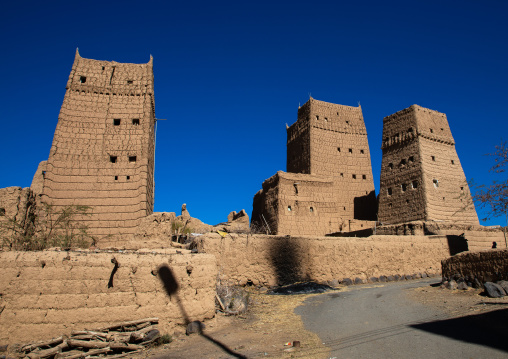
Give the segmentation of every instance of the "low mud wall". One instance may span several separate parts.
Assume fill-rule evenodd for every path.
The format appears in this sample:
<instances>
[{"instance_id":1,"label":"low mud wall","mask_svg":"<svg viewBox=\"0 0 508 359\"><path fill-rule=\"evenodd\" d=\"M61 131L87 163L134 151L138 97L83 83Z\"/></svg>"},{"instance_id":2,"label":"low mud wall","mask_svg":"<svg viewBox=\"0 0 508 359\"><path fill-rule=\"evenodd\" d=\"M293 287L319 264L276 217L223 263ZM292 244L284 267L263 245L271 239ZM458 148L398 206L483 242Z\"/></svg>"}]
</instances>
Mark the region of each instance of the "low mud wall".
<instances>
[{"instance_id":1,"label":"low mud wall","mask_svg":"<svg viewBox=\"0 0 508 359\"><path fill-rule=\"evenodd\" d=\"M344 278L370 280L371 277L420 274L434 275L440 273L442 260L450 256L447 236L373 236L366 238L351 238L317 237L308 238L258 235L230 234L223 238L217 234L212 233L198 237L198 251L216 255L221 278L228 279L243 285L249 281L256 285L270 286L298 281L312 280L319 282L327 282Z\"/></svg>"},{"instance_id":2,"label":"low mud wall","mask_svg":"<svg viewBox=\"0 0 508 359\"><path fill-rule=\"evenodd\" d=\"M469 252L461 253L442 261L442 267L443 279L450 280L452 279L460 281L465 281L468 285L476 287L483 287L484 282L495 282L501 280L508 280L508 249L493 249L481 252Z\"/></svg>"},{"instance_id":3,"label":"low mud wall","mask_svg":"<svg viewBox=\"0 0 508 359\"><path fill-rule=\"evenodd\" d=\"M215 311L215 290L217 271L215 256L208 254L177 253L168 249L165 253L97 253L84 251L4 252L0 254L0 344L21 343L50 338L68 333L72 330L92 329L119 322L158 316L160 332L172 334L177 324L185 324L185 314L191 321L214 317ZM161 279L167 279L167 272L172 273L179 287L178 292L169 296ZM113 257L120 266L114 271Z\"/></svg>"}]
</instances>

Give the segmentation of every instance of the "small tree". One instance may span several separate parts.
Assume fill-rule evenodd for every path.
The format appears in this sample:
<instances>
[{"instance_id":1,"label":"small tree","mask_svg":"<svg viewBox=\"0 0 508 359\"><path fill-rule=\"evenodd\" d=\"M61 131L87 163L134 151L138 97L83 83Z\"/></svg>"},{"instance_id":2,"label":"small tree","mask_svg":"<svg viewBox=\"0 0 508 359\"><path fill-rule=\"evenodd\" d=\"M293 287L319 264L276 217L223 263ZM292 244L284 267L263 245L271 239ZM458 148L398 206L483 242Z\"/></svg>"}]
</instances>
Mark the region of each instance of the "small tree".
<instances>
[{"instance_id":1,"label":"small tree","mask_svg":"<svg viewBox=\"0 0 508 359\"><path fill-rule=\"evenodd\" d=\"M76 218L90 215L89 211L91 207L83 206L67 206L58 211L53 206L43 203L44 209L41 216L36 219L34 218L19 220L15 218L7 218L2 222L0 222L0 233L1 245L12 250L20 250L31 251L42 250L49 247L87 247L96 241L87 231L89 229Z\"/></svg>"},{"instance_id":2,"label":"small tree","mask_svg":"<svg viewBox=\"0 0 508 359\"><path fill-rule=\"evenodd\" d=\"M504 216L506 220L506 227L504 228L505 244L508 247L506 236L506 230L508 226L508 177L500 181L495 180L491 185L481 185L475 186L476 188L475 194L473 197L474 201L481 207L487 209L487 217L483 220ZM499 145L495 146L495 152L487 155L494 157L495 164L489 171L498 174L505 173L508 168L508 147L506 142L503 142Z\"/></svg>"}]
</instances>

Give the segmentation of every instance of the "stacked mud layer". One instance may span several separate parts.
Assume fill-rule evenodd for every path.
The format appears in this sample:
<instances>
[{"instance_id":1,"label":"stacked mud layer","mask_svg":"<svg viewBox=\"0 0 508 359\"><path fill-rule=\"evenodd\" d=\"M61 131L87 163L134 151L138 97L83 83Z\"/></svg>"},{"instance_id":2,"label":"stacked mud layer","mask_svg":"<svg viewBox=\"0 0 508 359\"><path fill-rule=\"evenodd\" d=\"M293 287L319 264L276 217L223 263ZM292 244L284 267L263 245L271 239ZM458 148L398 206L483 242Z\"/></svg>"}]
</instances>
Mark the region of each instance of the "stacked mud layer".
<instances>
[{"instance_id":1,"label":"stacked mud layer","mask_svg":"<svg viewBox=\"0 0 508 359\"><path fill-rule=\"evenodd\" d=\"M367 134L361 108L328 103L310 98L308 102L298 109L298 120L287 129L287 173L281 171L264 182L262 190L255 195L253 207L252 222L259 226L267 228L271 234L308 235L322 235L334 232L348 231L369 226L368 222L376 219L376 202Z\"/></svg>"},{"instance_id":2,"label":"stacked mud layer","mask_svg":"<svg viewBox=\"0 0 508 359\"><path fill-rule=\"evenodd\" d=\"M379 221L388 224L407 222L416 220L479 224L478 218L474 207L464 173L457 154L454 141L445 114L414 105L390 116L384 118L382 152L383 150L379 202Z\"/></svg>"},{"instance_id":3,"label":"stacked mud layer","mask_svg":"<svg viewBox=\"0 0 508 359\"><path fill-rule=\"evenodd\" d=\"M101 236L110 234L133 233L139 219L153 213L154 191L154 129L155 123L153 91L154 87L152 57L147 64L126 64L85 59L77 52L68 81L48 161L41 163L34 178L33 187L42 192L42 200L58 208L70 205L83 205L91 207L92 215L82 219L89 227L90 233Z\"/></svg>"}]
</instances>

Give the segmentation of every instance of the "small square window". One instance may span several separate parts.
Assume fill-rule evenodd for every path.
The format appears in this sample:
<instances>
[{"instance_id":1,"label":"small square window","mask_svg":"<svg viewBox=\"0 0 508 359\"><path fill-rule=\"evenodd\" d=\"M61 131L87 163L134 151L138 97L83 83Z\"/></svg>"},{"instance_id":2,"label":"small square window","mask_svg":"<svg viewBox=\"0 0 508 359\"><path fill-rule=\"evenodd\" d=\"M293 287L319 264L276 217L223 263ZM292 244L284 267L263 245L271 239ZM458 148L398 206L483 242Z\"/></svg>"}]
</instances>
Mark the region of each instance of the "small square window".
<instances>
[{"instance_id":1,"label":"small square window","mask_svg":"<svg viewBox=\"0 0 508 359\"><path fill-rule=\"evenodd\" d=\"M431 156L432 161L435 161L435 156Z\"/></svg>"},{"instance_id":2,"label":"small square window","mask_svg":"<svg viewBox=\"0 0 508 359\"><path fill-rule=\"evenodd\" d=\"M435 188L438 188L439 186L439 181L437 179L433 179L433 184Z\"/></svg>"},{"instance_id":3,"label":"small square window","mask_svg":"<svg viewBox=\"0 0 508 359\"><path fill-rule=\"evenodd\" d=\"M389 196L393 195L392 194L392 189L390 186L387 190L388 197Z\"/></svg>"},{"instance_id":4,"label":"small square window","mask_svg":"<svg viewBox=\"0 0 508 359\"><path fill-rule=\"evenodd\" d=\"M418 187L418 181L414 180L413 182L412 180L412 187L413 189L417 189Z\"/></svg>"},{"instance_id":5,"label":"small square window","mask_svg":"<svg viewBox=\"0 0 508 359\"><path fill-rule=\"evenodd\" d=\"M105 67L103 65L102 68L103 72L105 69Z\"/></svg>"},{"instance_id":6,"label":"small square window","mask_svg":"<svg viewBox=\"0 0 508 359\"><path fill-rule=\"evenodd\" d=\"M461 186L460 189L462 192L464 189L464 187Z\"/></svg>"},{"instance_id":7,"label":"small square window","mask_svg":"<svg viewBox=\"0 0 508 359\"><path fill-rule=\"evenodd\" d=\"M324 119L325 122L328 122L328 118L326 116Z\"/></svg>"},{"instance_id":8,"label":"small square window","mask_svg":"<svg viewBox=\"0 0 508 359\"><path fill-rule=\"evenodd\" d=\"M135 125L139 125L140 124L140 120L138 119L132 119L132 124Z\"/></svg>"},{"instance_id":9,"label":"small square window","mask_svg":"<svg viewBox=\"0 0 508 359\"><path fill-rule=\"evenodd\" d=\"M316 120L319 120L319 116L317 114L316 116Z\"/></svg>"},{"instance_id":10,"label":"small square window","mask_svg":"<svg viewBox=\"0 0 508 359\"><path fill-rule=\"evenodd\" d=\"M431 127L430 129L430 133L433 133L433 129Z\"/></svg>"},{"instance_id":11,"label":"small square window","mask_svg":"<svg viewBox=\"0 0 508 359\"><path fill-rule=\"evenodd\" d=\"M121 119L114 119L113 122L114 126L119 126L121 122Z\"/></svg>"},{"instance_id":12,"label":"small square window","mask_svg":"<svg viewBox=\"0 0 508 359\"><path fill-rule=\"evenodd\" d=\"M360 154L364 154L364 150L362 148L360 151Z\"/></svg>"},{"instance_id":13,"label":"small square window","mask_svg":"<svg viewBox=\"0 0 508 359\"><path fill-rule=\"evenodd\" d=\"M342 173L339 174L341 175L339 176L344 177L344 174Z\"/></svg>"},{"instance_id":14,"label":"small square window","mask_svg":"<svg viewBox=\"0 0 508 359\"><path fill-rule=\"evenodd\" d=\"M45 179L46 171L42 171L42 175L43 179Z\"/></svg>"},{"instance_id":15,"label":"small square window","mask_svg":"<svg viewBox=\"0 0 508 359\"><path fill-rule=\"evenodd\" d=\"M345 121L347 125L348 123L349 125L349 121Z\"/></svg>"},{"instance_id":16,"label":"small square window","mask_svg":"<svg viewBox=\"0 0 508 359\"><path fill-rule=\"evenodd\" d=\"M341 148L339 147L337 148L338 152L341 152Z\"/></svg>"},{"instance_id":17,"label":"small square window","mask_svg":"<svg viewBox=\"0 0 508 359\"><path fill-rule=\"evenodd\" d=\"M406 184L402 184L401 187L402 192L405 192L407 188L407 185Z\"/></svg>"},{"instance_id":18,"label":"small square window","mask_svg":"<svg viewBox=\"0 0 508 359\"><path fill-rule=\"evenodd\" d=\"M133 80L127 80L128 85L129 84L133 84Z\"/></svg>"},{"instance_id":19,"label":"small square window","mask_svg":"<svg viewBox=\"0 0 508 359\"><path fill-rule=\"evenodd\" d=\"M314 212L314 208L312 207L310 207L309 210L311 213Z\"/></svg>"},{"instance_id":20,"label":"small square window","mask_svg":"<svg viewBox=\"0 0 508 359\"><path fill-rule=\"evenodd\" d=\"M410 163L414 162L414 157L412 156L410 156L408 160Z\"/></svg>"},{"instance_id":21,"label":"small square window","mask_svg":"<svg viewBox=\"0 0 508 359\"><path fill-rule=\"evenodd\" d=\"M346 209L346 207L343 207L344 212Z\"/></svg>"},{"instance_id":22,"label":"small square window","mask_svg":"<svg viewBox=\"0 0 508 359\"><path fill-rule=\"evenodd\" d=\"M5 208L0 208L0 216L5 216Z\"/></svg>"},{"instance_id":23,"label":"small square window","mask_svg":"<svg viewBox=\"0 0 508 359\"><path fill-rule=\"evenodd\" d=\"M354 179L356 179L356 174L353 174L352 177Z\"/></svg>"},{"instance_id":24,"label":"small square window","mask_svg":"<svg viewBox=\"0 0 508 359\"><path fill-rule=\"evenodd\" d=\"M129 162L136 162L137 159L136 156L129 156Z\"/></svg>"},{"instance_id":25,"label":"small square window","mask_svg":"<svg viewBox=\"0 0 508 359\"><path fill-rule=\"evenodd\" d=\"M292 207L290 206L288 206L287 209L289 212L292 211Z\"/></svg>"},{"instance_id":26,"label":"small square window","mask_svg":"<svg viewBox=\"0 0 508 359\"><path fill-rule=\"evenodd\" d=\"M362 179L365 180L366 180L366 175L362 175Z\"/></svg>"},{"instance_id":27,"label":"small square window","mask_svg":"<svg viewBox=\"0 0 508 359\"><path fill-rule=\"evenodd\" d=\"M80 83L86 83L86 79L88 79L84 76L80 76Z\"/></svg>"},{"instance_id":28,"label":"small square window","mask_svg":"<svg viewBox=\"0 0 508 359\"><path fill-rule=\"evenodd\" d=\"M116 163L117 161L117 156L110 156L110 162L112 163Z\"/></svg>"},{"instance_id":29,"label":"small square window","mask_svg":"<svg viewBox=\"0 0 508 359\"><path fill-rule=\"evenodd\" d=\"M389 169L393 169L393 163L389 163L388 166Z\"/></svg>"},{"instance_id":30,"label":"small square window","mask_svg":"<svg viewBox=\"0 0 508 359\"><path fill-rule=\"evenodd\" d=\"M353 152L352 148L349 148L348 152L349 150L349 153L351 153Z\"/></svg>"},{"instance_id":31,"label":"small square window","mask_svg":"<svg viewBox=\"0 0 508 359\"><path fill-rule=\"evenodd\" d=\"M115 181L117 181L118 180L118 176L114 176Z\"/></svg>"},{"instance_id":32,"label":"small square window","mask_svg":"<svg viewBox=\"0 0 508 359\"><path fill-rule=\"evenodd\" d=\"M451 160L451 164L454 165L454 160Z\"/></svg>"},{"instance_id":33,"label":"small square window","mask_svg":"<svg viewBox=\"0 0 508 359\"><path fill-rule=\"evenodd\" d=\"M130 180L130 176L126 176L126 179L129 180Z\"/></svg>"}]
</instances>

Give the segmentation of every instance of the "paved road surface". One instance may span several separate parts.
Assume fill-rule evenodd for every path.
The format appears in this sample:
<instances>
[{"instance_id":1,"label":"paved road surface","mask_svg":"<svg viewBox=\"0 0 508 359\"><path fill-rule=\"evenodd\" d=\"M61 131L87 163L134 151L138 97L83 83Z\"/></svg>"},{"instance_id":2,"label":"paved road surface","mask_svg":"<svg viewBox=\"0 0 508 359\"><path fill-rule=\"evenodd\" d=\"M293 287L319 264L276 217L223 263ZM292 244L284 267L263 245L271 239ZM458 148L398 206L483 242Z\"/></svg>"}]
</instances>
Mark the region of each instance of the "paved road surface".
<instances>
[{"instance_id":1,"label":"paved road surface","mask_svg":"<svg viewBox=\"0 0 508 359\"><path fill-rule=\"evenodd\" d=\"M327 347L332 349L330 357L343 358L441 358L447 359L456 358L508 358L508 309L503 309L477 315L470 315L464 312L465 317L455 319L436 309L432 309L410 300L405 294L408 289L420 286L427 286L439 280L426 280L391 283L376 287L364 285L352 287L346 292L327 293L307 299L302 306L295 309L295 313L301 315L306 328L318 334Z\"/></svg>"}]
</instances>

